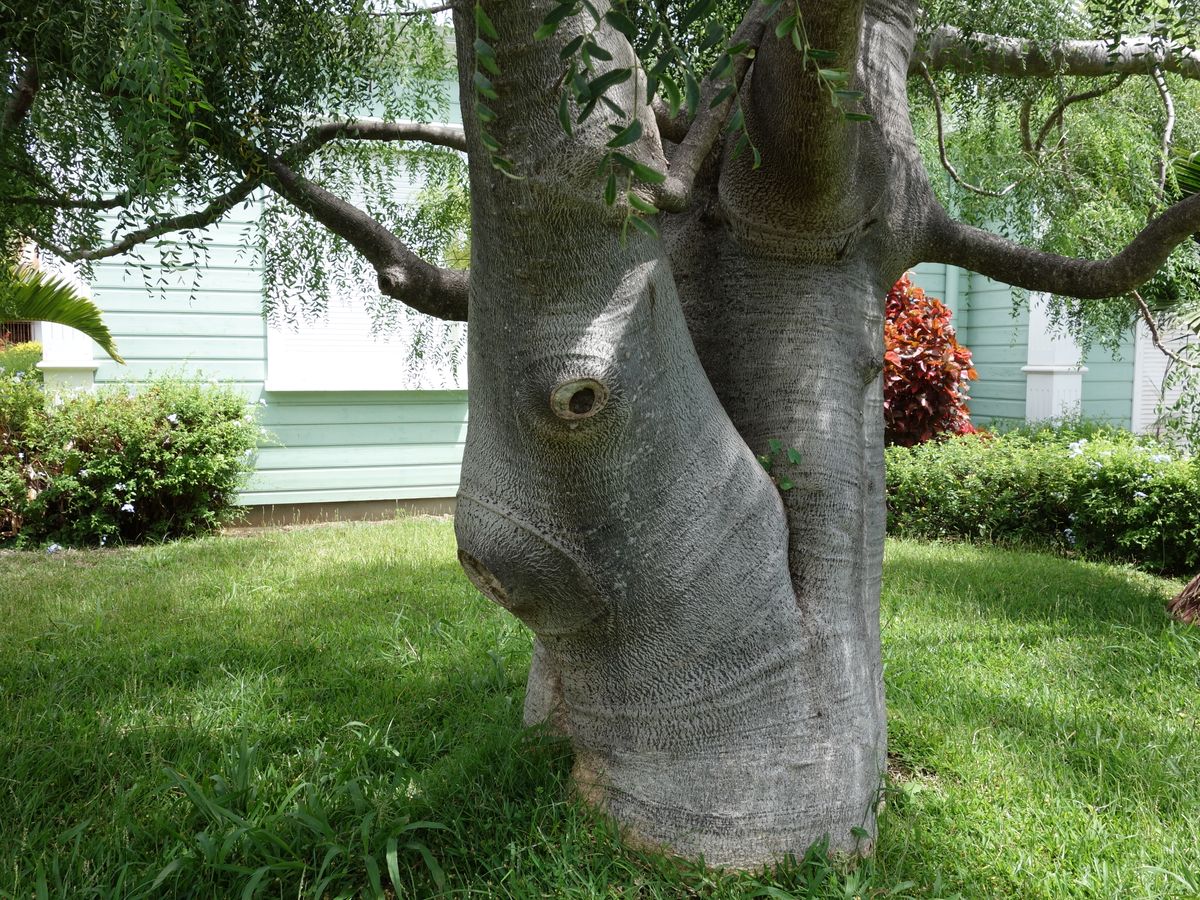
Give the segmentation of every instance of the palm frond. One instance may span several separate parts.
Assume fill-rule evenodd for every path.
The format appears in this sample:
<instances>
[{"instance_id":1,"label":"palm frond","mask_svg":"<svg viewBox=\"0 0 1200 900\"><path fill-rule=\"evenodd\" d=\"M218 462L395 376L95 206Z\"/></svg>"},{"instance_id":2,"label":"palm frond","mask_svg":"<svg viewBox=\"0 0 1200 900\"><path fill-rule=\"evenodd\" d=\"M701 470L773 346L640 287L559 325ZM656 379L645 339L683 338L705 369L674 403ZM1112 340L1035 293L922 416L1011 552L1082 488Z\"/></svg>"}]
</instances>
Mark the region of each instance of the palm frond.
<instances>
[{"instance_id":1,"label":"palm frond","mask_svg":"<svg viewBox=\"0 0 1200 900\"><path fill-rule=\"evenodd\" d=\"M100 309L65 278L46 273L28 266L18 266L0 276L0 320L17 320L44 321L71 327L90 337L115 361L123 364L124 360L118 355L113 337L102 320Z\"/></svg>"}]
</instances>

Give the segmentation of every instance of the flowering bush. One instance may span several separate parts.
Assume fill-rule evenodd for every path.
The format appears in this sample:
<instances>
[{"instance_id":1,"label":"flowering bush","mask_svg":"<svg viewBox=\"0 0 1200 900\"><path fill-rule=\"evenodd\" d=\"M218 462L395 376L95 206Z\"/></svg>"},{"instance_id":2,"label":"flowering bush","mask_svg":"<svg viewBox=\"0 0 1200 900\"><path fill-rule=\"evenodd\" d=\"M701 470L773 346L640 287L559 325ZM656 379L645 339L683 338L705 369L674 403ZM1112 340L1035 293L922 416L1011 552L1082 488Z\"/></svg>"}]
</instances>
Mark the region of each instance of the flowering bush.
<instances>
[{"instance_id":1,"label":"flowering bush","mask_svg":"<svg viewBox=\"0 0 1200 900\"><path fill-rule=\"evenodd\" d=\"M1061 432L1044 429L988 437L965 436L910 448L887 448L889 528L895 534L988 540L1056 547L1093 556L1132 562L1151 571L1193 574L1200 566L1200 460L1184 457L1168 446L1115 429L1092 430L1087 438L1072 430Z\"/></svg>"},{"instance_id":2,"label":"flowering bush","mask_svg":"<svg viewBox=\"0 0 1200 900\"><path fill-rule=\"evenodd\" d=\"M160 379L141 386L135 394L120 385L68 396L48 406L40 390L23 394L23 414L11 416L4 398L18 390L13 378L0 377L0 430L7 440L0 448L0 537L14 538L21 544L51 541L71 545L96 545L166 539L200 533L222 525L235 513L236 491L251 468L259 430L244 398L232 389L173 379Z\"/></svg>"},{"instance_id":3,"label":"flowering bush","mask_svg":"<svg viewBox=\"0 0 1200 900\"><path fill-rule=\"evenodd\" d=\"M884 402L886 440L890 444L912 446L942 434L974 434L966 401L969 381L977 377L970 351L958 343L951 321L952 311L937 299L929 297L905 275L888 294L885 311Z\"/></svg>"}]
</instances>

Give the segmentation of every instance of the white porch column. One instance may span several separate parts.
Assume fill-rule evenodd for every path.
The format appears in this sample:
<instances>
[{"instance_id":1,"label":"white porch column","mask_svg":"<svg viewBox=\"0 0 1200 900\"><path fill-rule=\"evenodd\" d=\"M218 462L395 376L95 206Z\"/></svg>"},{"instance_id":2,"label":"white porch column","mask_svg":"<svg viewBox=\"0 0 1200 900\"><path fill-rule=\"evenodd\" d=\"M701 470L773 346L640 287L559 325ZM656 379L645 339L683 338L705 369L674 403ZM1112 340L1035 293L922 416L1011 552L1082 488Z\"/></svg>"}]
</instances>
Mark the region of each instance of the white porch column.
<instances>
[{"instance_id":1,"label":"white porch column","mask_svg":"<svg viewBox=\"0 0 1200 900\"><path fill-rule=\"evenodd\" d=\"M75 329L53 323L41 323L41 338L43 349L43 359L37 366L43 373L45 388L50 395L61 390L91 389L94 383L94 375L98 365L93 358L93 344L90 338Z\"/></svg>"},{"instance_id":2,"label":"white porch column","mask_svg":"<svg viewBox=\"0 0 1200 900\"><path fill-rule=\"evenodd\" d=\"M1082 364L1082 353L1077 343L1068 333L1052 328L1048 308L1048 298L1045 294L1035 293L1030 295L1027 365L1021 369L1026 375L1026 421L1060 420L1065 416L1080 413L1082 406L1082 375L1088 371Z\"/></svg>"}]
</instances>

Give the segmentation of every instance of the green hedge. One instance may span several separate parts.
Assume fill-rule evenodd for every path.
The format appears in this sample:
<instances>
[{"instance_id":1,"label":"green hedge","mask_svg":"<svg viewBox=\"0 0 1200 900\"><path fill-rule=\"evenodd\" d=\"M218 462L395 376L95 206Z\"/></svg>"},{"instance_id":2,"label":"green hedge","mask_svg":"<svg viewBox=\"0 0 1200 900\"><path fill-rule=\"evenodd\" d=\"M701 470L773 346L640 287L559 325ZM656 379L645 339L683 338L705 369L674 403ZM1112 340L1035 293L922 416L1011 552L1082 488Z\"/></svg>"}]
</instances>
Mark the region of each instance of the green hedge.
<instances>
[{"instance_id":1,"label":"green hedge","mask_svg":"<svg viewBox=\"0 0 1200 900\"><path fill-rule=\"evenodd\" d=\"M236 493L252 466L259 429L244 397L230 388L167 378L140 385L135 392L124 386L110 386L93 393L68 394L48 404L39 384L0 373L0 538L20 546L50 542L77 546L164 540L210 531L236 516Z\"/></svg>"},{"instance_id":2,"label":"green hedge","mask_svg":"<svg viewBox=\"0 0 1200 900\"><path fill-rule=\"evenodd\" d=\"M943 537L1059 548L1091 556L1131 562L1154 572L1189 575L1200 569L1200 459L1183 457L1171 448L1117 429L1075 425L1060 429L1025 429L1001 435L985 434L950 438L909 448L887 448L888 526L893 534L935 538Z\"/></svg>"}]
</instances>

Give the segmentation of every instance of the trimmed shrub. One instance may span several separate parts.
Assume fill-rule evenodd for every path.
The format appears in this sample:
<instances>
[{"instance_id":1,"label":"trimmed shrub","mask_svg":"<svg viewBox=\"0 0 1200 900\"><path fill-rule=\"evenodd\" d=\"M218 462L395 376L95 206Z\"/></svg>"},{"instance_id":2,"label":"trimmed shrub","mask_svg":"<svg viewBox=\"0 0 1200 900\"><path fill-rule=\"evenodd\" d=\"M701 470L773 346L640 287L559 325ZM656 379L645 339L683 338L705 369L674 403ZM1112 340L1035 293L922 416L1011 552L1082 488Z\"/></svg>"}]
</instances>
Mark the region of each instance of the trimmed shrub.
<instances>
[{"instance_id":1,"label":"trimmed shrub","mask_svg":"<svg viewBox=\"0 0 1200 900\"><path fill-rule=\"evenodd\" d=\"M941 435L974 433L966 401L969 381L977 377L970 351L959 344L951 321L952 311L938 300L928 296L905 275L893 287L886 300L885 317L884 395L885 437L888 444L911 446Z\"/></svg>"},{"instance_id":2,"label":"trimmed shrub","mask_svg":"<svg viewBox=\"0 0 1200 900\"><path fill-rule=\"evenodd\" d=\"M1089 556L1131 562L1151 571L1173 574L1194 573L1200 566L1200 460L1182 457L1173 448L1114 429L1093 430L1090 437L1078 437L1078 428L1064 433L1042 428L998 435L968 435L912 447L887 448L888 514L891 533L932 538L946 537L1052 547Z\"/></svg>"},{"instance_id":3,"label":"trimmed shrub","mask_svg":"<svg viewBox=\"0 0 1200 900\"><path fill-rule=\"evenodd\" d=\"M70 394L47 406L40 391L36 411L12 419L8 429L15 435L11 443L20 459L3 467L6 515L19 545L50 541L77 546L164 540L211 531L235 516L236 491L251 469L259 429L243 397L232 389L173 379L160 379L140 386L135 394L123 386L104 387L95 393ZM20 490L10 486L14 469L21 479Z\"/></svg>"}]
</instances>

